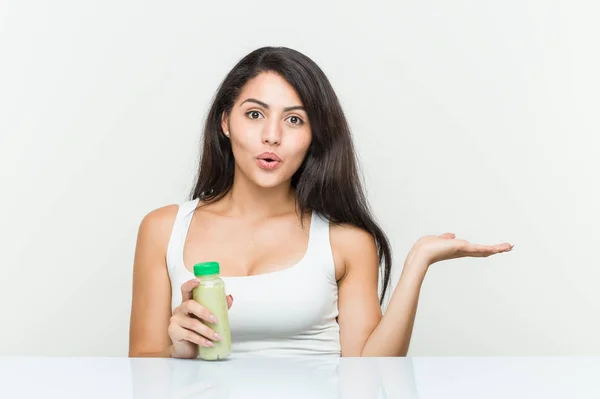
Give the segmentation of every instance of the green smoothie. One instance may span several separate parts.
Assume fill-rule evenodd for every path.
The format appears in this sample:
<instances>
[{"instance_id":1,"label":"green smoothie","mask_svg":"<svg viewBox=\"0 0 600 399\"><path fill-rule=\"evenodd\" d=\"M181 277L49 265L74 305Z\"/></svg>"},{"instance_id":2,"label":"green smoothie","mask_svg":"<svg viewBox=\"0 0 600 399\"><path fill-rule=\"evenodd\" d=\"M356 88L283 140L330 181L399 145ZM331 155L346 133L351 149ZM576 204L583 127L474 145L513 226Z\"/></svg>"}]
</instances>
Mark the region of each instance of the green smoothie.
<instances>
[{"instance_id":1,"label":"green smoothie","mask_svg":"<svg viewBox=\"0 0 600 399\"><path fill-rule=\"evenodd\" d=\"M217 323L212 323L202 320L203 323L218 333L221 337L220 341L211 340L215 346L211 347L205 347L199 346L199 357L204 360L217 360L227 358L231 353L231 335L229 325L227 302L224 282L219 276L220 270L219 263L215 262L205 262L194 265L194 273L196 277L200 279L200 283L193 291L193 299L198 302L212 313L217 318Z\"/></svg>"}]
</instances>

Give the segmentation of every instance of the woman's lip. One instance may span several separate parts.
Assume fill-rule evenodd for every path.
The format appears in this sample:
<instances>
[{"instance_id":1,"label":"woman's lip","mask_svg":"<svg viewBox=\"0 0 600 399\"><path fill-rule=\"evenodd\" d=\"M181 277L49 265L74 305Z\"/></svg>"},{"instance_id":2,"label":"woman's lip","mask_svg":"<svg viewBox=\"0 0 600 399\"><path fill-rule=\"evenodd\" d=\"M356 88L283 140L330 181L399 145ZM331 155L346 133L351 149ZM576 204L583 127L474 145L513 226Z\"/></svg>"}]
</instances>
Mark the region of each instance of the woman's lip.
<instances>
[{"instance_id":1,"label":"woman's lip","mask_svg":"<svg viewBox=\"0 0 600 399\"><path fill-rule=\"evenodd\" d=\"M267 170L272 170L278 167L281 163L282 162L274 160L272 161L268 161L264 159L257 159L257 162L260 168Z\"/></svg>"},{"instance_id":2,"label":"woman's lip","mask_svg":"<svg viewBox=\"0 0 600 399\"><path fill-rule=\"evenodd\" d=\"M265 160L266 159L272 159L270 160L281 162L281 160L278 156L278 155L272 152L265 152L256 157L259 159Z\"/></svg>"}]
</instances>

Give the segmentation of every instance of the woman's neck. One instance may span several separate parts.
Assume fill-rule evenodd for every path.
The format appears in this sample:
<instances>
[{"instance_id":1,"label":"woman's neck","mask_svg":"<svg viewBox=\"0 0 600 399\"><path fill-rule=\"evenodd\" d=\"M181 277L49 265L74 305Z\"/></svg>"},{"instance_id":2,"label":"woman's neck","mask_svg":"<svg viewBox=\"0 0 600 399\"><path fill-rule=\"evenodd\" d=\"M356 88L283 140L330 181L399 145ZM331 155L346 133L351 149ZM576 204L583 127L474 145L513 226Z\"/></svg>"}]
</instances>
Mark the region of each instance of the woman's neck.
<instances>
[{"instance_id":1,"label":"woman's neck","mask_svg":"<svg viewBox=\"0 0 600 399\"><path fill-rule=\"evenodd\" d=\"M223 204L228 214L238 216L256 218L263 218L295 211L296 209L296 202L295 192L289 183L270 188L259 187L243 177L235 179L231 189L224 199Z\"/></svg>"}]
</instances>

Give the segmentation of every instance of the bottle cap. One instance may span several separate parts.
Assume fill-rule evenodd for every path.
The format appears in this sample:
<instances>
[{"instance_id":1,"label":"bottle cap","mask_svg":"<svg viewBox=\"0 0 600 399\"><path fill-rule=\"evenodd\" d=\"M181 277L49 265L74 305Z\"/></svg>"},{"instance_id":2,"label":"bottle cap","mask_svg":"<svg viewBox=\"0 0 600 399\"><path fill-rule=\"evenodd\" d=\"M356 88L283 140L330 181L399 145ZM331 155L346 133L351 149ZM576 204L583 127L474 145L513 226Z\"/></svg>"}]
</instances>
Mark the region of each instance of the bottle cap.
<instances>
[{"instance_id":1,"label":"bottle cap","mask_svg":"<svg viewBox=\"0 0 600 399\"><path fill-rule=\"evenodd\" d=\"M194 265L194 272L195 276L204 276L208 275L219 274L220 270L220 267L218 262L203 262Z\"/></svg>"}]
</instances>

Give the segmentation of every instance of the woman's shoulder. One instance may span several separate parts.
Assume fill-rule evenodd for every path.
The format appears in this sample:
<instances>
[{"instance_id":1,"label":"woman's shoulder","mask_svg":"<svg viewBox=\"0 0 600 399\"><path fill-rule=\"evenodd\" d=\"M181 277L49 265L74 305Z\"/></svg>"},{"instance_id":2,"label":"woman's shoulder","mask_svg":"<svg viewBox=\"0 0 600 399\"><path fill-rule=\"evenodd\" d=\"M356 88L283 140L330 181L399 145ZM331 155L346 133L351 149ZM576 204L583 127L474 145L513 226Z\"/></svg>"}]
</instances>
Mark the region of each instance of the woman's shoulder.
<instances>
[{"instance_id":1,"label":"woman's shoulder","mask_svg":"<svg viewBox=\"0 0 600 399\"><path fill-rule=\"evenodd\" d=\"M152 241L155 245L157 244L161 247L167 248L166 247L178 213L179 208L179 204L170 204L150 211L143 217L139 227L138 235Z\"/></svg>"},{"instance_id":2,"label":"woman's shoulder","mask_svg":"<svg viewBox=\"0 0 600 399\"><path fill-rule=\"evenodd\" d=\"M343 224L331 224L330 231L330 237L332 246L334 246L345 249L347 251L364 251L366 248L371 247L375 248L375 240L373 235L366 230L350 224L341 223Z\"/></svg>"},{"instance_id":3,"label":"woman's shoulder","mask_svg":"<svg viewBox=\"0 0 600 399\"><path fill-rule=\"evenodd\" d=\"M374 236L366 230L350 224L331 224L330 231L330 240L335 262L338 265L343 265L343 274L345 275L354 264L371 263L378 264L377 259L377 251L376 242Z\"/></svg>"},{"instance_id":4,"label":"woman's shoulder","mask_svg":"<svg viewBox=\"0 0 600 399\"><path fill-rule=\"evenodd\" d=\"M178 212L179 208L179 204L170 204L152 210L145 215L142 220L142 225L153 226L160 226L174 222Z\"/></svg>"}]
</instances>

